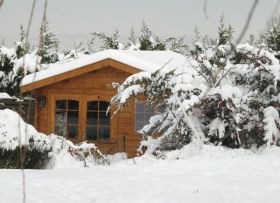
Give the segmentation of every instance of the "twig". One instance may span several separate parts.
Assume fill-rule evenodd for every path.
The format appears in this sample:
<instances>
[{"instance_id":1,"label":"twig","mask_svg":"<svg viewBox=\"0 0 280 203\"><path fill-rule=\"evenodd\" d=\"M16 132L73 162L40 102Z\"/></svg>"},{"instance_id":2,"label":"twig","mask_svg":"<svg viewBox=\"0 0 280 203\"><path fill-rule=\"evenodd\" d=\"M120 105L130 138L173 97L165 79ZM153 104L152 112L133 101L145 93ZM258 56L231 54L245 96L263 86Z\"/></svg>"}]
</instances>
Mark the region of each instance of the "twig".
<instances>
[{"instance_id":1,"label":"twig","mask_svg":"<svg viewBox=\"0 0 280 203\"><path fill-rule=\"evenodd\" d=\"M23 200L22 198L23 203L27 202L26 201L26 181L24 168L25 152L26 154L25 147L22 146L22 137L20 123L21 119L19 115L18 123L19 133L19 141L20 159L20 166L22 174L22 192ZM28 40L31 24L33 17L35 7L36 3L36 0L34 0L32 6L29 18L28 23L25 40L25 47L28 43ZM29 124L26 124L25 129L25 146L27 143L27 125ZM25 54L23 57L23 67L25 67ZM31 110L28 110L27 115L27 123L29 119L29 117L28 119L30 113L28 112ZM0 8L3 3L3 0L2 0L0 4ZM19 109L21 109L21 103L19 103ZM31 101L32 100L28 101L31 102ZM29 106L31 106L30 103Z\"/></svg>"},{"instance_id":2,"label":"twig","mask_svg":"<svg viewBox=\"0 0 280 203\"><path fill-rule=\"evenodd\" d=\"M190 66L191 67L199 73L208 83L210 82L208 78L206 78L206 76L202 73L204 72L200 72L197 68L192 65L188 57L186 56L185 55L185 59L189 62Z\"/></svg>"},{"instance_id":3,"label":"twig","mask_svg":"<svg viewBox=\"0 0 280 203\"><path fill-rule=\"evenodd\" d=\"M207 0L204 0L203 11L205 17L208 21L207 7Z\"/></svg>"},{"instance_id":4,"label":"twig","mask_svg":"<svg viewBox=\"0 0 280 203\"><path fill-rule=\"evenodd\" d=\"M204 95L200 98L203 99L207 96L207 95L210 89L210 88L215 87L220 83L220 80L216 81L215 81L218 76L224 68L232 53L236 50L236 46L241 42L248 29L249 26L254 12L259 1L260 0L255 0L248 15L244 26L235 44L236 45L232 45L230 51L226 54L224 62L223 67L220 68L215 74L213 78L214 78L214 82L215 82L213 86L210 84L207 89L204 93ZM231 70L231 69L232 68L228 69Z\"/></svg>"},{"instance_id":5,"label":"twig","mask_svg":"<svg viewBox=\"0 0 280 203\"><path fill-rule=\"evenodd\" d=\"M242 40L248 29L254 12L259 1L260 0L255 0L247 17L246 22L234 46L233 44L231 47L231 51L226 54L224 63L226 64L227 61L232 53L236 48L236 45L238 45Z\"/></svg>"},{"instance_id":6,"label":"twig","mask_svg":"<svg viewBox=\"0 0 280 203\"><path fill-rule=\"evenodd\" d=\"M1 8L4 2L4 0L0 0L0 8Z\"/></svg>"},{"instance_id":7,"label":"twig","mask_svg":"<svg viewBox=\"0 0 280 203\"><path fill-rule=\"evenodd\" d=\"M36 0L33 0L32 8L31 11L29 19L27 28L26 33L26 43L27 43L29 36L31 26L34 13L36 2Z\"/></svg>"},{"instance_id":8,"label":"twig","mask_svg":"<svg viewBox=\"0 0 280 203\"><path fill-rule=\"evenodd\" d=\"M23 199L23 203L27 202L26 201L26 181L24 167L25 153L25 148L26 147L22 148L22 137L20 129L20 115L18 124L19 130L19 138L20 156L20 165L22 173L22 187ZM26 34L25 45L29 44L28 43L28 39L31 25L34 13L36 2L36 0L33 1L31 12L30 15L28 22L27 30ZM30 119L31 104L31 100L29 100L27 114L26 122L25 127L25 145L27 145L27 131L28 123ZM45 22L43 22L46 18L46 14L47 4L48 0L45 0L43 16L42 20L42 24ZM25 54L23 57L23 67L25 67ZM34 82L36 75L36 71L34 74L33 80ZM36 60L36 68L38 64L38 60ZM41 37L39 37L40 42L41 41ZM32 96L32 92L31 90L31 94Z\"/></svg>"}]
</instances>

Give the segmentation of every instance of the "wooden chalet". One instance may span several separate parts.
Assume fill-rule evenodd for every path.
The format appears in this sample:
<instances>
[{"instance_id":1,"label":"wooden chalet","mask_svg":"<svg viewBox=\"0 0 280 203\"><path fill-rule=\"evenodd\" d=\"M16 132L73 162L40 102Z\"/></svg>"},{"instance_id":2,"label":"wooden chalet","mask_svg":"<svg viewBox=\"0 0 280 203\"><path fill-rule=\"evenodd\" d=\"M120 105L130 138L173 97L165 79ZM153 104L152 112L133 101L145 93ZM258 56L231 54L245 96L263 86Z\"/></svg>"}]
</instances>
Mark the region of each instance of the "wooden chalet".
<instances>
[{"instance_id":1,"label":"wooden chalet","mask_svg":"<svg viewBox=\"0 0 280 203\"><path fill-rule=\"evenodd\" d=\"M120 112L113 116L113 111L106 115L107 108L112 97L116 94L116 90L112 86L112 82L122 83L128 76L141 71L153 71L161 67L169 61L168 66L172 66L176 67L183 66L184 58L182 55L169 51L130 51L106 50L61 64L56 64L52 65L47 69L28 75L22 80L21 87L21 92L31 92L35 99L35 120L34 124L37 130L46 134L54 133L66 137L75 143L86 141L95 143L103 153L127 152L129 158L135 156L139 143L140 136L136 132L148 122L149 118L153 113L148 111L145 107L145 102L134 99Z\"/></svg>"}]
</instances>

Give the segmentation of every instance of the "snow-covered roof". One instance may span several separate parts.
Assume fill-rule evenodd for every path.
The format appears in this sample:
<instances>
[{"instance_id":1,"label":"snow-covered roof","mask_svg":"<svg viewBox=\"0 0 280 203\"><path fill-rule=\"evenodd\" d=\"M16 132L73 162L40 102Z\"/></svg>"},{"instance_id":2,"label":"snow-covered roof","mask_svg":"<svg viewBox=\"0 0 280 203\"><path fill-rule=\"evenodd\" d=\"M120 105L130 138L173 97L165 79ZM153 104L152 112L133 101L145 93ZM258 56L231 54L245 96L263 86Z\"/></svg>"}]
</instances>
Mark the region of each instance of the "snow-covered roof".
<instances>
[{"instance_id":1,"label":"snow-covered roof","mask_svg":"<svg viewBox=\"0 0 280 203\"><path fill-rule=\"evenodd\" d=\"M81 58L70 61L65 63L61 63L51 64L48 68L35 73L30 74L24 77L21 83L21 86L27 85L38 81L42 80L74 70L106 59L112 59L122 63L136 68L142 71L155 71L163 66L173 68L183 67L186 61L185 57L178 53L170 51L142 51L120 50L105 50L90 55L84 56Z\"/></svg>"}]
</instances>

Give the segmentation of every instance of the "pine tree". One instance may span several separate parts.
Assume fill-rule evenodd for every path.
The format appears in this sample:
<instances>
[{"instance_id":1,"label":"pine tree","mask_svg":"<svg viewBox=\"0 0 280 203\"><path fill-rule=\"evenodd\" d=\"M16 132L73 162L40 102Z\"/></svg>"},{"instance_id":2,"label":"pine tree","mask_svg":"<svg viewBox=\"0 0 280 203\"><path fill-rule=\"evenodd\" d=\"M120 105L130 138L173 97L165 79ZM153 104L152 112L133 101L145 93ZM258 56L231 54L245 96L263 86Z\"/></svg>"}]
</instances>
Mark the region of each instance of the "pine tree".
<instances>
[{"instance_id":1,"label":"pine tree","mask_svg":"<svg viewBox=\"0 0 280 203\"><path fill-rule=\"evenodd\" d=\"M187 54L187 53L189 49L188 45L185 43L183 35L182 37L179 37L178 39L174 37L170 38L171 45L170 46L170 50L176 52L180 53L184 55Z\"/></svg>"},{"instance_id":2,"label":"pine tree","mask_svg":"<svg viewBox=\"0 0 280 203\"><path fill-rule=\"evenodd\" d=\"M92 34L95 37L99 38L101 40L103 44L101 48L104 49L122 49L122 45L123 46L120 42L120 39L119 32L117 29L113 34L112 36L109 36L104 33L102 33L96 32Z\"/></svg>"},{"instance_id":3,"label":"pine tree","mask_svg":"<svg viewBox=\"0 0 280 203\"><path fill-rule=\"evenodd\" d=\"M13 88L12 89L13 84L11 80L11 78L13 75L14 60L16 59L16 53L11 49L9 49L3 46L1 46L0 49L0 92L6 92L11 95L14 95Z\"/></svg>"},{"instance_id":4,"label":"pine tree","mask_svg":"<svg viewBox=\"0 0 280 203\"><path fill-rule=\"evenodd\" d=\"M136 38L135 32L133 26L132 26L129 37L128 38L128 42L126 46L126 49L131 50L139 50L140 45L138 41L137 40L137 36Z\"/></svg>"},{"instance_id":5,"label":"pine tree","mask_svg":"<svg viewBox=\"0 0 280 203\"><path fill-rule=\"evenodd\" d=\"M153 34L151 30L145 22L143 20L141 31L141 36L139 38L140 46L140 50L153 50L153 42L154 44Z\"/></svg>"},{"instance_id":6,"label":"pine tree","mask_svg":"<svg viewBox=\"0 0 280 203\"><path fill-rule=\"evenodd\" d=\"M233 35L233 30L231 26L229 24L227 28L224 22L224 16L222 15L220 19L220 24L218 28L218 45L227 44L232 44L233 37L232 33Z\"/></svg>"},{"instance_id":7,"label":"pine tree","mask_svg":"<svg viewBox=\"0 0 280 203\"><path fill-rule=\"evenodd\" d=\"M250 35L248 41L249 44L251 45L255 45L256 40L255 42L255 36L251 34Z\"/></svg>"},{"instance_id":8,"label":"pine tree","mask_svg":"<svg viewBox=\"0 0 280 203\"><path fill-rule=\"evenodd\" d=\"M166 50L167 48L167 44L172 41L173 38L171 37L164 40L162 40L157 36L155 36L148 25L143 21L141 30L141 34L139 38L140 48L138 49L143 50Z\"/></svg>"},{"instance_id":9,"label":"pine tree","mask_svg":"<svg viewBox=\"0 0 280 203\"><path fill-rule=\"evenodd\" d=\"M43 22L41 27L40 28L40 42L37 53L41 58L41 61L39 62L48 64L50 63L54 63L58 61L58 56L57 52L58 48L58 41L53 33L49 31L48 19L47 21L46 18Z\"/></svg>"},{"instance_id":10,"label":"pine tree","mask_svg":"<svg viewBox=\"0 0 280 203\"><path fill-rule=\"evenodd\" d=\"M273 18L272 19L268 24L265 32L260 36L261 40L261 42L263 42L273 51L274 51L277 58L280 59L280 15Z\"/></svg>"},{"instance_id":11,"label":"pine tree","mask_svg":"<svg viewBox=\"0 0 280 203\"><path fill-rule=\"evenodd\" d=\"M29 46L26 41L26 34L24 30L22 24L20 27L20 40L16 42L16 52L17 58L21 58L22 57L26 54L28 53Z\"/></svg>"}]
</instances>

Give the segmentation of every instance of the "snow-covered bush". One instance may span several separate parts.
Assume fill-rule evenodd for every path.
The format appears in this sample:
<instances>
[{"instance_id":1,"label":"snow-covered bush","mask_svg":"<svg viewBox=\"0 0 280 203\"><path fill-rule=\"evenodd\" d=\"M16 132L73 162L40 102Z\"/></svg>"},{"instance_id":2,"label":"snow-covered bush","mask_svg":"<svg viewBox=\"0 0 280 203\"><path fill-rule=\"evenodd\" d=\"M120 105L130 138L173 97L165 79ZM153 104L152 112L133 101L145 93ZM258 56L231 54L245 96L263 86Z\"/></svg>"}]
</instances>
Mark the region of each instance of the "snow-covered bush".
<instances>
[{"instance_id":1,"label":"snow-covered bush","mask_svg":"<svg viewBox=\"0 0 280 203\"><path fill-rule=\"evenodd\" d=\"M241 147L247 148L273 144L278 145L280 140L279 133L279 117L276 112L280 111L279 93L280 89L279 79L280 71L279 61L267 47L262 45L257 47L247 44L234 45L231 34L231 27L226 28L223 23L219 30L219 38L208 43L196 42L186 58L185 66L174 69L163 68L151 73L139 73L131 76L118 87L118 92L111 101L111 105L118 105L120 111L130 98L144 95L149 106L155 109L161 109L150 120L150 122L139 131L143 138L141 146L145 150L151 145L156 150L180 149L194 139L198 137L205 142L209 142L234 148ZM156 144L150 145L147 141L149 140ZM152 136L157 140L156 142L148 136ZM234 47L233 53L229 54Z\"/></svg>"},{"instance_id":2,"label":"snow-covered bush","mask_svg":"<svg viewBox=\"0 0 280 203\"><path fill-rule=\"evenodd\" d=\"M52 147L52 151L50 155L52 157L51 158L46 167L48 168L63 167L63 165L66 159L71 164L75 165L76 164L80 166L86 167L96 165L105 164L109 164L109 162L105 156L103 155L95 145L91 143L89 144L85 142L80 143L75 145L71 141L67 140L63 137L52 134L48 136L49 139Z\"/></svg>"},{"instance_id":3,"label":"snow-covered bush","mask_svg":"<svg viewBox=\"0 0 280 203\"><path fill-rule=\"evenodd\" d=\"M156 139L161 140L154 143L158 143L157 148L161 150L169 150L181 148L190 142L192 134L187 123L184 113L191 111L191 107L197 102L199 101L199 97L206 86L202 79L194 76L198 74L193 69L189 69L187 73L182 73L181 70L170 69L166 67L162 67L161 69L151 73L145 72L141 72L128 77L124 83L118 87L118 93L112 98L111 103L112 106L117 105L119 110L121 110L131 97L136 97L143 94L146 98L146 101L149 107L155 109L156 114L150 118L150 122L142 128L139 132L142 135L143 141L139 150L145 151L149 146L147 140L153 140L150 136L162 135ZM182 102L185 107L183 110L181 104Z\"/></svg>"},{"instance_id":4,"label":"snow-covered bush","mask_svg":"<svg viewBox=\"0 0 280 203\"><path fill-rule=\"evenodd\" d=\"M255 47L248 44L241 44L236 46L236 49L224 66L221 65L230 47L219 45L217 49L206 48L194 58L199 64L196 68L207 81L212 85L205 99L200 102L205 111L201 119L202 123L209 126L204 131L210 140L220 140L218 144L222 144L232 147L243 147L248 148L254 146L258 147L267 143L275 143L279 139L277 135L273 141L266 136L267 130L266 126L267 124L264 119L264 109L271 106L279 110L279 100L277 100L279 92L279 75L280 71L279 62L271 52L265 46ZM220 72L218 70L222 68Z\"/></svg>"},{"instance_id":5,"label":"snow-covered bush","mask_svg":"<svg viewBox=\"0 0 280 203\"><path fill-rule=\"evenodd\" d=\"M59 164L64 158L72 161L71 163L86 167L87 166L101 164L108 164L107 160L97 148L92 144L83 143L76 145L62 137L55 135L47 135L38 132L33 126L26 124L16 112L7 109L3 110L0 110L0 168L20 168L21 164L20 153L22 153L23 163L23 168L46 168L44 167L52 168Z\"/></svg>"},{"instance_id":6,"label":"snow-covered bush","mask_svg":"<svg viewBox=\"0 0 280 203\"><path fill-rule=\"evenodd\" d=\"M7 109L0 111L0 168L20 168L21 164L20 156L20 152L22 152L22 156L25 160L23 163L24 168L41 168L45 165L47 160L50 158L48 154L51 150L51 145L46 136L36 131L35 128L30 125L26 125L25 123L17 113Z\"/></svg>"}]
</instances>

